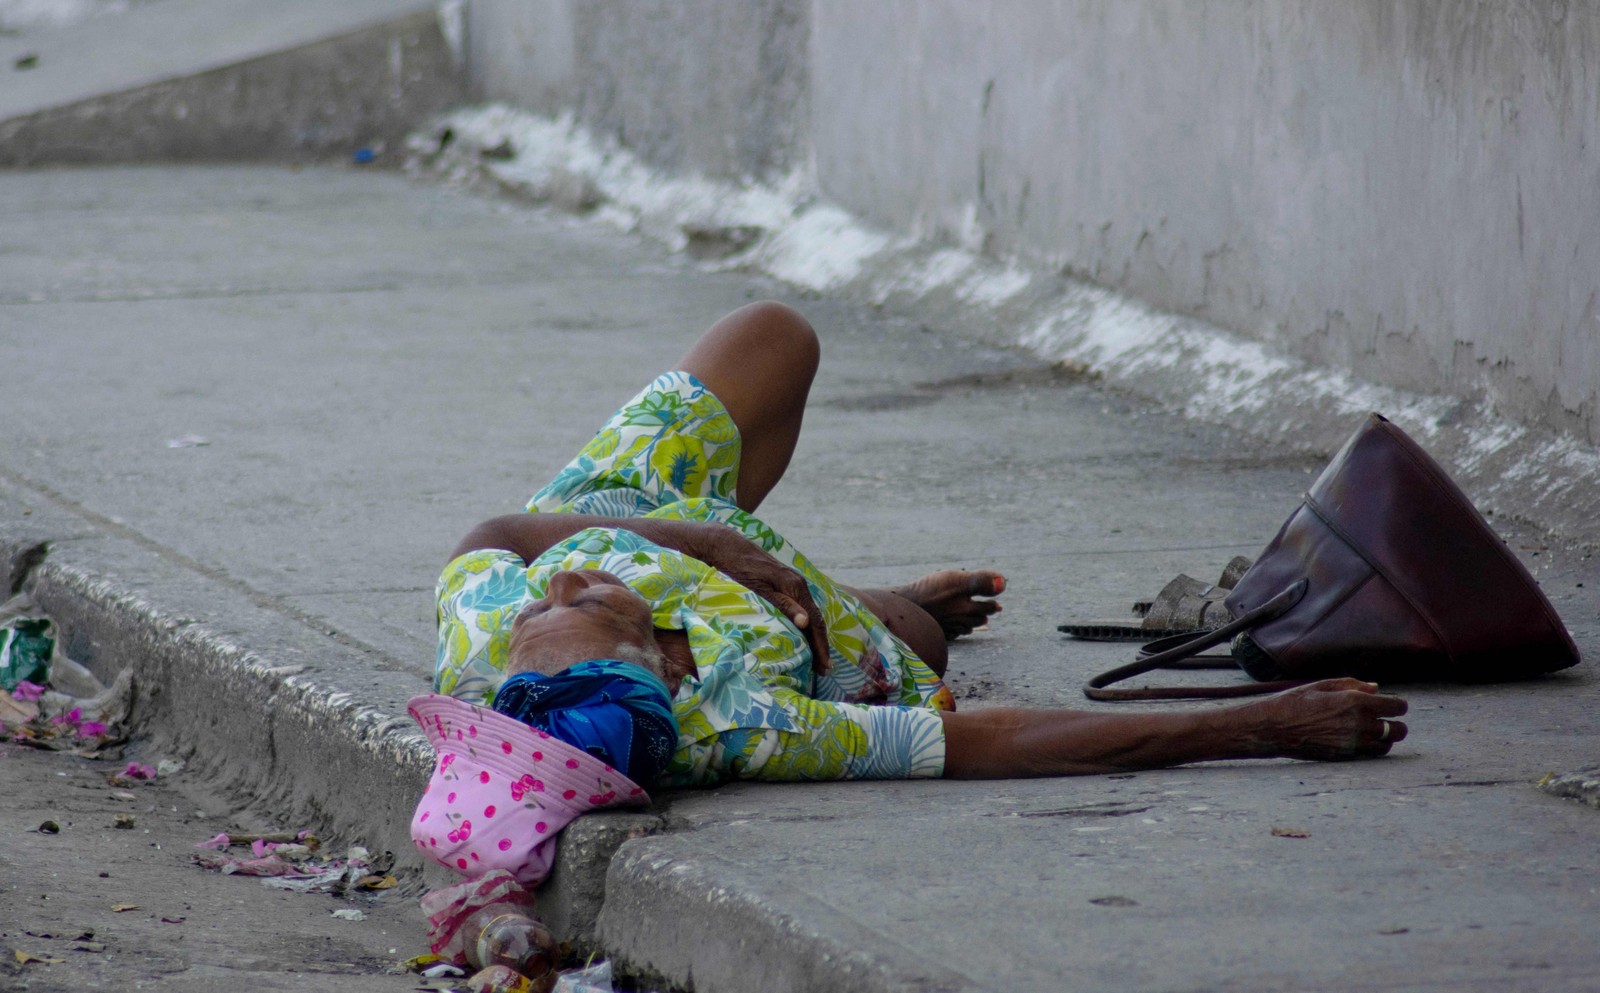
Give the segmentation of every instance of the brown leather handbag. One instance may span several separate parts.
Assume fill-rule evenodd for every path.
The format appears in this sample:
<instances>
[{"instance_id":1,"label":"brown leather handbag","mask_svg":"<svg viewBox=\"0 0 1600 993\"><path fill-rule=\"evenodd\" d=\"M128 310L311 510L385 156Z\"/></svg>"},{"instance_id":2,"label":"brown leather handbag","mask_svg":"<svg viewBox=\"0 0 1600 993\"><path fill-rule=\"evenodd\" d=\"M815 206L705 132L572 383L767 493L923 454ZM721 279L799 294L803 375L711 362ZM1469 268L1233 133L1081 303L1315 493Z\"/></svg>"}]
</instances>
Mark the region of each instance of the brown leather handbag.
<instances>
[{"instance_id":1,"label":"brown leather handbag","mask_svg":"<svg viewBox=\"0 0 1600 993\"><path fill-rule=\"evenodd\" d=\"M1090 699L1106 701L1230 697L1269 693L1318 679L1347 676L1382 682L1481 682L1525 678L1569 667L1581 661L1578 650L1556 612L1527 571L1437 463L1396 425L1374 412L1333 459L1263 553L1224 600L1234 621L1206 634L1163 639L1144 646L1137 661L1094 677L1083 690ZM1260 683L1221 687L1109 689L1112 684L1157 668L1239 667ZM1231 639L1230 655L1199 654Z\"/></svg>"}]
</instances>

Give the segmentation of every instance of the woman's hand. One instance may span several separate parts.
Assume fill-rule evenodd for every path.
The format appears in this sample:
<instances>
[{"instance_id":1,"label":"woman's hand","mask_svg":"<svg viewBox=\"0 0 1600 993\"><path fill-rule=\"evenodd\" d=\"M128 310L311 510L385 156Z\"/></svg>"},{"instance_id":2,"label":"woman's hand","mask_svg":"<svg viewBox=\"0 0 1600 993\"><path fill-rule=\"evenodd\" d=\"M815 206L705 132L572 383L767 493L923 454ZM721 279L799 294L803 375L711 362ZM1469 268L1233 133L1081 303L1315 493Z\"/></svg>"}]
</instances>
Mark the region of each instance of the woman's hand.
<instances>
[{"instance_id":1,"label":"woman's hand","mask_svg":"<svg viewBox=\"0 0 1600 993\"><path fill-rule=\"evenodd\" d=\"M715 568L766 600L804 633L813 653L813 672L820 677L829 670L829 648L825 619L816 606L803 577L727 526L705 522L647 518L616 518L564 513L534 514L522 513L499 516L479 524L461 541L451 558L477 549L502 549L511 551L530 563L552 546L586 528L603 527L629 530L656 544L682 552Z\"/></svg>"},{"instance_id":2,"label":"woman's hand","mask_svg":"<svg viewBox=\"0 0 1600 993\"><path fill-rule=\"evenodd\" d=\"M826 674L829 668L829 646L824 617L812 598L808 584L800 573L778 561L755 544L730 528L721 525L695 522L682 522L693 528L678 546L679 550L718 570L761 597L782 613L805 635L813 653L813 671L818 676Z\"/></svg>"},{"instance_id":3,"label":"woman's hand","mask_svg":"<svg viewBox=\"0 0 1600 993\"><path fill-rule=\"evenodd\" d=\"M1332 760L1374 757L1386 754L1395 743L1405 738L1409 730L1403 721L1389 719L1405 714L1409 706L1404 699L1379 693L1377 685L1348 677L1307 684L1238 708L1233 712L1263 754L1304 759Z\"/></svg>"}]
</instances>

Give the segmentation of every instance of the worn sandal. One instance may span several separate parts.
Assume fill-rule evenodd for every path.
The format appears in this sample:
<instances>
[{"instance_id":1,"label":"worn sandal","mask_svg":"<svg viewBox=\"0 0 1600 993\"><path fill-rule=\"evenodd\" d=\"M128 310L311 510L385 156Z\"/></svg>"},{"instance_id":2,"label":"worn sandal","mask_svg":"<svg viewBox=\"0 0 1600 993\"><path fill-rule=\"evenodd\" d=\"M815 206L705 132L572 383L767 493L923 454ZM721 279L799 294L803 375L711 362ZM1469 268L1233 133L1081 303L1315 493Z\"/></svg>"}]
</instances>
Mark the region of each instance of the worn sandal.
<instances>
[{"instance_id":1,"label":"worn sandal","mask_svg":"<svg viewBox=\"0 0 1600 993\"><path fill-rule=\"evenodd\" d=\"M1146 640L1212 630L1227 623L1232 619L1223 601L1253 562L1245 556L1237 556L1229 562L1216 584L1209 584L1181 574L1168 583L1154 600L1134 602L1128 618L1100 619L1059 625L1058 630L1080 640L1111 641Z\"/></svg>"}]
</instances>

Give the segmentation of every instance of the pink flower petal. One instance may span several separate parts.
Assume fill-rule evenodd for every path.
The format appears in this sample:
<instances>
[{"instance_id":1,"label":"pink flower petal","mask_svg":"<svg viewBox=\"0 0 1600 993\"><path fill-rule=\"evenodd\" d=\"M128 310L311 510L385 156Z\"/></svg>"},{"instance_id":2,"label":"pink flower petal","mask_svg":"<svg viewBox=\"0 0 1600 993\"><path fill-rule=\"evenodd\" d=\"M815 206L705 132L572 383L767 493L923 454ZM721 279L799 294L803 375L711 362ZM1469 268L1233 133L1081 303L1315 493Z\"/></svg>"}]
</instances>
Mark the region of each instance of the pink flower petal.
<instances>
[{"instance_id":1,"label":"pink flower petal","mask_svg":"<svg viewBox=\"0 0 1600 993\"><path fill-rule=\"evenodd\" d=\"M157 776L157 770L152 766L133 761L126 766L121 775L127 778L142 780L154 780Z\"/></svg>"},{"instance_id":2,"label":"pink flower petal","mask_svg":"<svg viewBox=\"0 0 1600 993\"><path fill-rule=\"evenodd\" d=\"M11 694L14 699L23 702L29 702L36 701L45 692L45 687L22 679Z\"/></svg>"},{"instance_id":3,"label":"pink flower petal","mask_svg":"<svg viewBox=\"0 0 1600 993\"><path fill-rule=\"evenodd\" d=\"M253 841L251 847L253 855L257 858L263 858L277 847L277 843L272 842L268 842L258 838Z\"/></svg>"},{"instance_id":4,"label":"pink flower petal","mask_svg":"<svg viewBox=\"0 0 1600 993\"><path fill-rule=\"evenodd\" d=\"M225 850L230 846L230 837L225 833L220 833L211 838L196 844L194 848L199 849Z\"/></svg>"},{"instance_id":5,"label":"pink flower petal","mask_svg":"<svg viewBox=\"0 0 1600 993\"><path fill-rule=\"evenodd\" d=\"M109 729L107 725L98 721L87 721L77 727L77 734L84 737L97 737L106 735Z\"/></svg>"}]
</instances>

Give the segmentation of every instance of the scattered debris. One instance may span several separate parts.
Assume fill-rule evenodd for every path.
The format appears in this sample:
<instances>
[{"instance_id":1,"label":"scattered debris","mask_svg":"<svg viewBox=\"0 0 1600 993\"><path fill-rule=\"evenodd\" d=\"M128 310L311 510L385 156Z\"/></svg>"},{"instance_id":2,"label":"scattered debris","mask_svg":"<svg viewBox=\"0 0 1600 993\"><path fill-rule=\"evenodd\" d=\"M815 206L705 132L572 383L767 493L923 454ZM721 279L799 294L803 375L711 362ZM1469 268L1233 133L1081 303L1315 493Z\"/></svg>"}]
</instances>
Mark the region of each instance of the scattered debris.
<instances>
[{"instance_id":1,"label":"scattered debris","mask_svg":"<svg viewBox=\"0 0 1600 993\"><path fill-rule=\"evenodd\" d=\"M111 910L115 913L121 913L141 909L140 905L133 903L120 903L112 905Z\"/></svg>"},{"instance_id":2,"label":"scattered debris","mask_svg":"<svg viewBox=\"0 0 1600 993\"><path fill-rule=\"evenodd\" d=\"M228 835L232 843L254 846L256 842L275 843L296 843L304 845L314 851L320 847L320 840L305 830L297 832L246 833L236 833Z\"/></svg>"},{"instance_id":3,"label":"scattered debris","mask_svg":"<svg viewBox=\"0 0 1600 993\"><path fill-rule=\"evenodd\" d=\"M1138 906L1137 901L1125 896L1117 895L1107 896L1089 899L1089 901L1092 905L1111 907L1125 907Z\"/></svg>"},{"instance_id":4,"label":"scattered debris","mask_svg":"<svg viewBox=\"0 0 1600 993\"><path fill-rule=\"evenodd\" d=\"M36 699L43 688L40 684L48 681L51 658L54 652L55 643L52 621L42 617L17 617L0 626L0 686L15 693L24 682L30 684L35 692L30 696L17 695L24 700Z\"/></svg>"},{"instance_id":5,"label":"scattered debris","mask_svg":"<svg viewBox=\"0 0 1600 993\"><path fill-rule=\"evenodd\" d=\"M126 781L151 781L157 778L157 769L153 766L135 761L131 761L121 772L113 775L110 779L114 779ZM125 782L117 782L112 785L125 785Z\"/></svg>"},{"instance_id":6,"label":"scattered debris","mask_svg":"<svg viewBox=\"0 0 1600 993\"><path fill-rule=\"evenodd\" d=\"M535 986L533 981L505 965L493 965L473 974L462 988L468 993L542 993L548 986Z\"/></svg>"},{"instance_id":7,"label":"scattered debris","mask_svg":"<svg viewBox=\"0 0 1600 993\"><path fill-rule=\"evenodd\" d=\"M73 942L69 945L70 950L93 953L100 953L105 951L107 946L103 943L99 942L84 940L78 940Z\"/></svg>"},{"instance_id":8,"label":"scattered debris","mask_svg":"<svg viewBox=\"0 0 1600 993\"><path fill-rule=\"evenodd\" d=\"M35 68L39 62L39 57L37 53L28 53L19 57L14 60L14 68L20 71Z\"/></svg>"},{"instance_id":9,"label":"scattered debris","mask_svg":"<svg viewBox=\"0 0 1600 993\"><path fill-rule=\"evenodd\" d=\"M135 815L126 813L119 813L114 815L113 825L114 829L129 830L135 829L136 821Z\"/></svg>"},{"instance_id":10,"label":"scattered debris","mask_svg":"<svg viewBox=\"0 0 1600 993\"><path fill-rule=\"evenodd\" d=\"M338 919L350 921L365 921L366 915L362 910L351 908L342 908L331 911L331 916Z\"/></svg>"},{"instance_id":11,"label":"scattered debris","mask_svg":"<svg viewBox=\"0 0 1600 993\"><path fill-rule=\"evenodd\" d=\"M1401 926L1380 930L1378 934L1387 936L1398 935L1409 933L1410 928Z\"/></svg>"},{"instance_id":12,"label":"scattered debris","mask_svg":"<svg viewBox=\"0 0 1600 993\"><path fill-rule=\"evenodd\" d=\"M59 964L65 960L45 955L39 955L18 949L14 951L16 962L22 965L37 964Z\"/></svg>"},{"instance_id":13,"label":"scattered debris","mask_svg":"<svg viewBox=\"0 0 1600 993\"><path fill-rule=\"evenodd\" d=\"M1271 835L1275 837L1292 838L1302 839L1311 837L1309 829L1296 827L1282 827L1274 826L1271 830Z\"/></svg>"},{"instance_id":14,"label":"scattered debris","mask_svg":"<svg viewBox=\"0 0 1600 993\"><path fill-rule=\"evenodd\" d=\"M385 890L397 884L390 872L394 860L391 852L375 859L363 846L351 846L342 857L323 857L318 854L320 841L303 831L293 834L231 835L222 833L196 844L191 860L203 868L221 873L263 877L263 885L305 893L322 892L341 894L349 890ZM250 847L250 857L231 855L229 848Z\"/></svg>"},{"instance_id":15,"label":"scattered debris","mask_svg":"<svg viewBox=\"0 0 1600 993\"><path fill-rule=\"evenodd\" d=\"M27 594L18 594L0 604L0 742L91 757L103 757L125 739L118 726L126 721L132 700L132 671L125 669L108 689L85 667L64 655L53 622L41 613Z\"/></svg>"},{"instance_id":16,"label":"scattered debris","mask_svg":"<svg viewBox=\"0 0 1600 993\"><path fill-rule=\"evenodd\" d=\"M175 439L169 439L165 445L170 449L175 449L201 447L211 445L210 439L197 435L189 434Z\"/></svg>"},{"instance_id":17,"label":"scattered debris","mask_svg":"<svg viewBox=\"0 0 1600 993\"><path fill-rule=\"evenodd\" d=\"M159 918L162 923L177 924L181 924L185 922L186 918L182 917L173 917L163 916Z\"/></svg>"},{"instance_id":18,"label":"scattered debris","mask_svg":"<svg viewBox=\"0 0 1600 993\"><path fill-rule=\"evenodd\" d=\"M9 737L5 730L6 725L15 725L24 724L37 718L39 714L37 705L31 701L11 692L0 690L0 738Z\"/></svg>"},{"instance_id":19,"label":"scattered debris","mask_svg":"<svg viewBox=\"0 0 1600 993\"><path fill-rule=\"evenodd\" d=\"M181 760L169 759L160 760L155 768L158 776L163 778L175 775L185 767L185 763Z\"/></svg>"},{"instance_id":20,"label":"scattered debris","mask_svg":"<svg viewBox=\"0 0 1600 993\"><path fill-rule=\"evenodd\" d=\"M357 164L369 164L376 160L376 154L372 148L364 147L355 150L352 156L352 161Z\"/></svg>"},{"instance_id":21,"label":"scattered debris","mask_svg":"<svg viewBox=\"0 0 1600 993\"><path fill-rule=\"evenodd\" d=\"M765 232L759 225L720 225L687 223L681 229L686 241L685 250L690 257L699 260L714 260L725 259L745 251L757 243Z\"/></svg>"},{"instance_id":22,"label":"scattered debris","mask_svg":"<svg viewBox=\"0 0 1600 993\"><path fill-rule=\"evenodd\" d=\"M59 834L61 830L60 826L55 820L46 820L41 823L36 830L39 834Z\"/></svg>"},{"instance_id":23,"label":"scattered debris","mask_svg":"<svg viewBox=\"0 0 1600 993\"><path fill-rule=\"evenodd\" d=\"M465 969L450 962L444 961L439 956L431 955L418 956L407 964L415 971L428 978L460 978L465 977L466 973ZM432 964L420 967L411 965L422 960L431 960Z\"/></svg>"},{"instance_id":24,"label":"scattered debris","mask_svg":"<svg viewBox=\"0 0 1600 993\"><path fill-rule=\"evenodd\" d=\"M481 148L478 153L481 158L495 160L509 160L516 156L516 149L509 138L504 138L494 146Z\"/></svg>"},{"instance_id":25,"label":"scattered debris","mask_svg":"<svg viewBox=\"0 0 1600 993\"><path fill-rule=\"evenodd\" d=\"M609 961L603 961L562 973L552 993L613 993L611 965Z\"/></svg>"}]
</instances>

